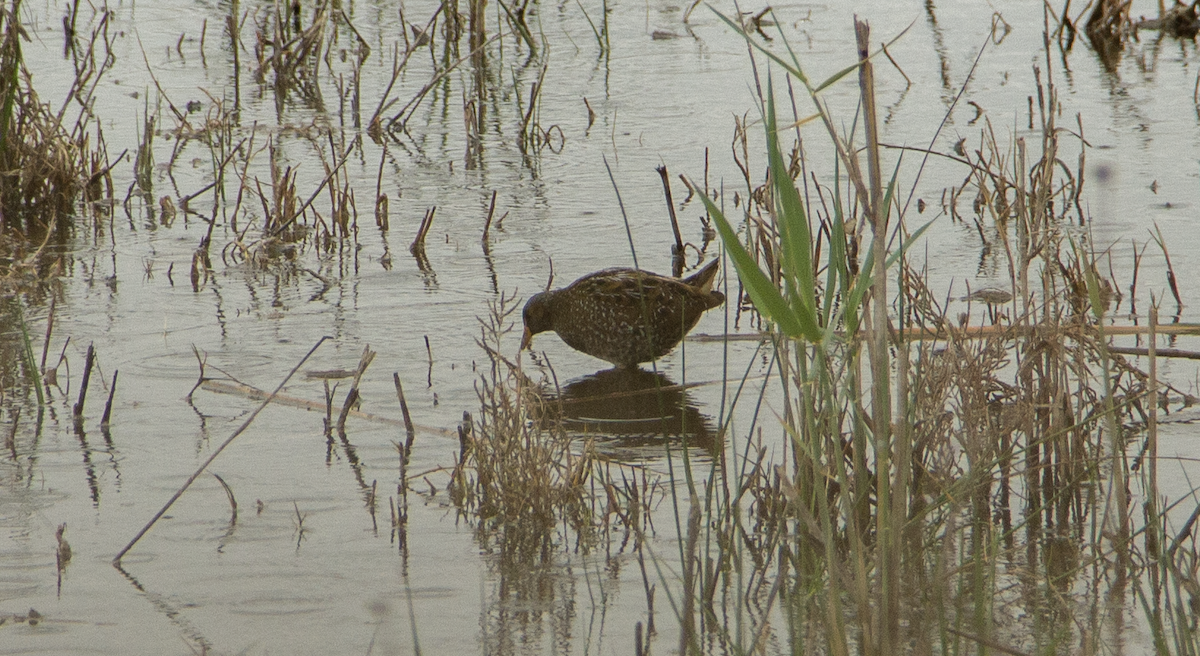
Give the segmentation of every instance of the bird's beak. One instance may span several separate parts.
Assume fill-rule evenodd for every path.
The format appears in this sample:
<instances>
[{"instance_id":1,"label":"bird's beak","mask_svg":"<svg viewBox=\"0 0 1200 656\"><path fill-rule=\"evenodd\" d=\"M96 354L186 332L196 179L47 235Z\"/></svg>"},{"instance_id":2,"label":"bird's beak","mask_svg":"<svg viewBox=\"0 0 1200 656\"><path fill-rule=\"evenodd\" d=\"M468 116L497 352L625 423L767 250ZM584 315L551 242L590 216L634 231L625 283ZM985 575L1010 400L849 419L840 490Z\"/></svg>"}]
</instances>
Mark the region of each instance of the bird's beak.
<instances>
[{"instance_id":1,"label":"bird's beak","mask_svg":"<svg viewBox=\"0 0 1200 656\"><path fill-rule=\"evenodd\" d=\"M522 351L526 350L530 346L533 335L530 331L528 327L525 327L524 330L520 346L520 350Z\"/></svg>"}]
</instances>

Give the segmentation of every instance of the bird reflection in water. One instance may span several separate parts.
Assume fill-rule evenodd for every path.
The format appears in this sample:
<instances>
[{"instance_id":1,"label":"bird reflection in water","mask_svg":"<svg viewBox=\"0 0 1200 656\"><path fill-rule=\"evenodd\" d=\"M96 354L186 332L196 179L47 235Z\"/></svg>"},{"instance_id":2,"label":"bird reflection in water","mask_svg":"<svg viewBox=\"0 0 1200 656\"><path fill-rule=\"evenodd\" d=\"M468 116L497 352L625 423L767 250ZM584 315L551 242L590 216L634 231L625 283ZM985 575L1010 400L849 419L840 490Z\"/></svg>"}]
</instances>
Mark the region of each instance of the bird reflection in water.
<instances>
[{"instance_id":1,"label":"bird reflection in water","mask_svg":"<svg viewBox=\"0 0 1200 656\"><path fill-rule=\"evenodd\" d=\"M688 445L711 451L716 442L711 420L692 405L684 387L674 382L661 373L647 371L639 368L627 369L617 368L598 372L573 381L564 386L556 400L561 405L563 426L571 433L600 438L613 438L622 448L662 444L664 438L679 439L686 437Z\"/></svg>"}]
</instances>

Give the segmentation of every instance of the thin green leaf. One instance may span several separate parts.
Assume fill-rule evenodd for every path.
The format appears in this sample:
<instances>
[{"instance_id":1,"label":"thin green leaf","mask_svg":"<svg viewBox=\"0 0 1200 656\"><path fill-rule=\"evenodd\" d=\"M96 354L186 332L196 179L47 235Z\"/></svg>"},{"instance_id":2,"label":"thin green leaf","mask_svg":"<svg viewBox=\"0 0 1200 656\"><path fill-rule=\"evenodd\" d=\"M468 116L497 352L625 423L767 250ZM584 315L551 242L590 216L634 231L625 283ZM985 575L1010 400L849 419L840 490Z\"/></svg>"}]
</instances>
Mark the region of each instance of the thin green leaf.
<instances>
[{"instance_id":1,"label":"thin green leaf","mask_svg":"<svg viewBox=\"0 0 1200 656\"><path fill-rule=\"evenodd\" d=\"M707 5L715 14L735 31L744 37L749 44L786 70L803 83L805 87L811 91L811 88L805 75L798 67L794 67L772 52L756 42L736 23L710 5Z\"/></svg>"},{"instance_id":2,"label":"thin green leaf","mask_svg":"<svg viewBox=\"0 0 1200 656\"><path fill-rule=\"evenodd\" d=\"M810 340L819 341L820 328L816 312L815 287L812 266L812 241L806 214L798 193L785 164L777 136L772 82L768 79L768 93L766 112L766 131L768 154L776 206L776 219L780 230L783 268L792 308Z\"/></svg>"},{"instance_id":3,"label":"thin green leaf","mask_svg":"<svg viewBox=\"0 0 1200 656\"><path fill-rule=\"evenodd\" d=\"M936 219L932 219L919 228L908 237L902 244L901 248L888 256L886 260L886 266L889 268L895 264L899 258L903 256L915 241L919 239L928 229Z\"/></svg>"},{"instance_id":4,"label":"thin green leaf","mask_svg":"<svg viewBox=\"0 0 1200 656\"><path fill-rule=\"evenodd\" d=\"M731 259L742 283L760 313L770 321L778 326L783 333L791 337L801 337L807 334L791 308L776 287L757 265L738 239L735 232L720 210L706 195L700 194L708 212L713 217L725 248Z\"/></svg>"},{"instance_id":5,"label":"thin green leaf","mask_svg":"<svg viewBox=\"0 0 1200 656\"><path fill-rule=\"evenodd\" d=\"M847 75L855 71L861 66L861 62L859 62L848 66L832 75L816 87L811 90L811 93L815 94L819 93L826 88L837 82Z\"/></svg>"},{"instance_id":6,"label":"thin green leaf","mask_svg":"<svg viewBox=\"0 0 1200 656\"><path fill-rule=\"evenodd\" d=\"M846 331L848 335L858 331L859 316L857 310L861 305L864 297L872 282L871 270L874 264L873 248L868 247L867 252L867 257L855 281L854 285L847 296L844 312ZM900 248L887 256L885 263L885 267L891 268L932 225L935 219L929 221L911 234L909 238L903 241Z\"/></svg>"}]
</instances>

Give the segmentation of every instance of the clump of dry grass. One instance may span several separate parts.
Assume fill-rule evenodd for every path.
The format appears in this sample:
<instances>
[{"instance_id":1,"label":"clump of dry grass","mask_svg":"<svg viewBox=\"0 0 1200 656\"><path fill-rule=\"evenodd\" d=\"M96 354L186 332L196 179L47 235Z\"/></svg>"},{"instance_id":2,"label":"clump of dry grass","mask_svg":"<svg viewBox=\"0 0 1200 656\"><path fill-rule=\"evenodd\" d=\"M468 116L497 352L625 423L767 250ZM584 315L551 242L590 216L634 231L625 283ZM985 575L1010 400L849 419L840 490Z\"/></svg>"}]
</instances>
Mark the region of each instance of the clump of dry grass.
<instances>
[{"instance_id":1,"label":"clump of dry grass","mask_svg":"<svg viewBox=\"0 0 1200 656\"><path fill-rule=\"evenodd\" d=\"M482 320L479 344L488 357L488 365L475 386L481 403L478 415L465 414L459 430L460 448L449 488L451 498L462 514L478 527L481 540L519 562L541 561L557 547L572 544L586 550L602 537L620 538L621 549L630 543L631 536L650 527L650 501L657 489L645 470L611 462L596 452L591 441L580 442L563 430L561 408L553 407L543 388L500 352L501 338L512 330L511 317L517 308L512 297L503 295L494 302L487 320Z\"/></svg>"},{"instance_id":2,"label":"clump of dry grass","mask_svg":"<svg viewBox=\"0 0 1200 656\"><path fill-rule=\"evenodd\" d=\"M102 178L108 171L90 165L98 160L92 158L88 135L78 122L74 127L64 122L64 113L55 111L40 99L33 87L29 71L25 68L21 47L24 32L16 15L20 3L0 8L0 220L5 228L19 232L37 240L75 214L76 203L85 186L92 182L92 177ZM72 94L80 94L85 77L97 71L87 70L79 72Z\"/></svg>"},{"instance_id":3,"label":"clump of dry grass","mask_svg":"<svg viewBox=\"0 0 1200 656\"><path fill-rule=\"evenodd\" d=\"M557 426L543 420L547 409L536 385L500 353L500 338L511 330L511 315L517 308L510 298L502 296L495 304L487 321L482 322L480 345L488 356L489 366L476 385L481 405L477 418L466 415L460 429L460 451L451 486L452 498L461 510L477 518L482 526L504 527L504 532L513 538L504 543L525 546L533 554L548 548L559 520L587 534L593 519L588 483L595 456L586 448L582 454L573 453L570 438Z\"/></svg>"}]
</instances>

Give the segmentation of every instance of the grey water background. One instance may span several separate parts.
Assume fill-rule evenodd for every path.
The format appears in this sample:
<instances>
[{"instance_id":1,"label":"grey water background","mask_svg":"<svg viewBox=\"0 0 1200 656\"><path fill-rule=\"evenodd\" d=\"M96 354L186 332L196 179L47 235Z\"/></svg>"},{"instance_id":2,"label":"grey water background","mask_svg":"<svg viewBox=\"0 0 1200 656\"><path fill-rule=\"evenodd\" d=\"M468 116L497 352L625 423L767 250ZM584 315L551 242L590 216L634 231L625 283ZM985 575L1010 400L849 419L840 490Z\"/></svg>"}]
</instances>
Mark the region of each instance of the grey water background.
<instances>
[{"instance_id":1,"label":"grey water background","mask_svg":"<svg viewBox=\"0 0 1200 656\"><path fill-rule=\"evenodd\" d=\"M444 491L462 412L477 410L478 318L501 292L524 297L544 286L552 266L558 285L600 268L632 264L629 241L604 161L611 165L641 266L667 273L672 238L656 166L735 191L741 181L731 150L735 116L750 121L750 170L757 181L764 167L750 61L745 43L709 9L664 2L608 3L611 49L602 54L587 18L598 20L603 7L566 2L530 5L547 64L539 121L562 132L561 146L527 159L517 148L515 94L526 94L539 69L506 36L489 51L500 92L483 138L482 167L466 171L462 103L465 67L419 107L405 137L383 149L365 136L345 167L357 182L358 248L342 247L265 269L214 257L214 277L193 292L186 275L207 223L181 214L169 228L137 200L98 230L80 229L67 255L50 354L66 349L70 369L40 415L31 399L6 399L5 430L18 404L17 456L0 459L0 616L41 612L42 623L0 625L0 653L245 654L412 653L415 634L426 653L629 653L635 623L646 618L643 580L631 555L564 551L544 570L513 579L455 512ZM933 149L978 148L985 117L1003 142L1027 135L1035 65L1058 84L1062 128L1085 131L1088 174L1087 225L1073 230L1097 251L1108 251L1119 283L1128 285L1134 253L1160 228L1182 282L1184 321L1195 321L1197 150L1196 45L1145 33L1109 71L1081 39L1065 57L1053 48L1047 73L1041 3L859 2L774 5L775 15L810 76L820 80L854 62L853 16L870 21L876 42L909 31L888 49L912 85L884 59L876 63L884 142L925 148L949 111ZM180 198L211 182L210 154L194 142L170 162L172 122L155 82L177 107L198 101L202 114L233 95L232 56L220 27L229 8L224 2L109 3L116 67L101 83L94 109L111 157L137 146L147 111L159 117L153 193ZM185 401L200 374L193 348L215 369L268 390L324 335L332 336L305 369L354 368L365 345L379 353L362 384L363 411L399 418L391 373L401 377L419 431L413 453L407 557L400 559L383 514L375 524L364 506L364 482L392 494L398 477L397 426L350 419L353 455L322 437L322 413L273 404L212 467L233 489L242 510L231 529L226 494L213 477L202 477L125 559L125 576L109 562L218 443L247 418L257 401L201 390ZM945 216L944 191L964 182L966 170L935 160L915 185L928 209L904 217L913 226L936 220L922 248L933 286L953 298L979 287L1004 287L1006 274L998 254L983 251L976 229ZM239 135L255 130L277 137L279 161L297 167L301 197L325 177L313 131L364 132L327 78L321 107L291 100L278 107L271 90L242 72ZM407 21L423 24L437 4L345 1L340 7L373 50L362 69L362 113L370 116L391 76L391 49ZM47 1L22 4L26 62L43 101L60 105L74 71L63 55L62 6ZM728 372L766 374L766 360L752 342L690 341L658 365L671 382L720 380ZM566 383L607 366L546 335L534 342ZM69 418L88 343L99 353L82 437ZM1139 271L1139 307L1167 296L1164 262L1151 245ZM685 241L702 244L701 209L674 179ZM432 65L418 56L392 93L402 104L430 80ZM423 214L437 206L424 271L406 251ZM1163 455L1188 454L1195 439L1189 423L1164 426ZM705 384L688 392L689 403L712 421L726 388ZM665 473L662 446L617 446L620 457ZM652 550L670 567L676 537L665 501ZM858 92L851 77L825 94L849 126ZM390 195L390 231L375 228L370 208L382 160L382 190ZM104 386L119 369L110 441L98 429ZM63 522L75 555L57 587L54 531ZM833 169L818 124L803 128L810 161ZM669 652L675 632L668 604L660 596L656 650ZM737 332L729 307L706 315L696 333ZM286 393L322 403L322 382L296 377ZM24 308L38 351L48 309L44 301ZM1162 366L1175 383L1194 390L1195 366L1173 361ZM486 253L480 241L493 190L502 222L492 227ZM917 157L908 153L898 178L901 189L914 185ZM1186 494L1186 459L1161 469ZM132 158L113 169L120 191L133 180ZM253 18L269 10L271 3L242 3ZM249 175L270 179L262 155ZM234 237L218 229L214 254ZM750 422L735 415L732 433Z\"/></svg>"}]
</instances>

